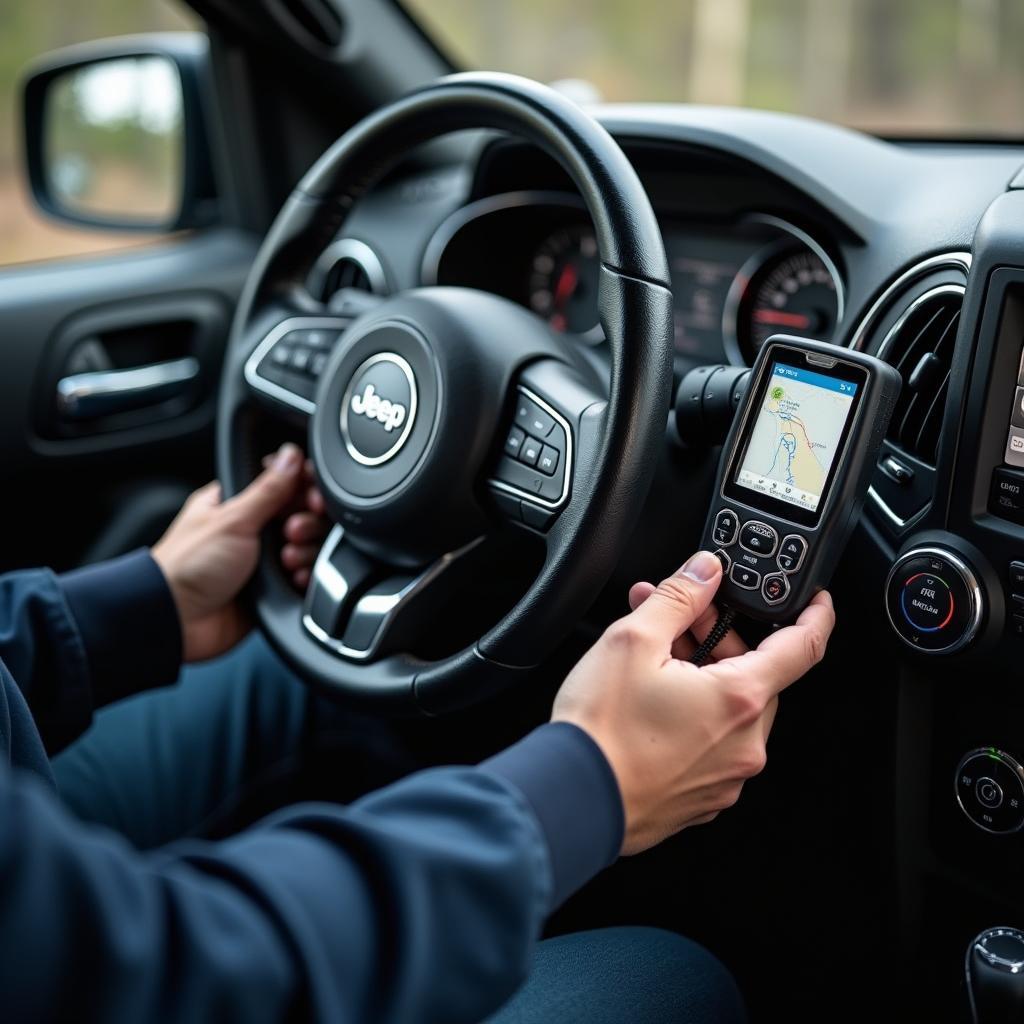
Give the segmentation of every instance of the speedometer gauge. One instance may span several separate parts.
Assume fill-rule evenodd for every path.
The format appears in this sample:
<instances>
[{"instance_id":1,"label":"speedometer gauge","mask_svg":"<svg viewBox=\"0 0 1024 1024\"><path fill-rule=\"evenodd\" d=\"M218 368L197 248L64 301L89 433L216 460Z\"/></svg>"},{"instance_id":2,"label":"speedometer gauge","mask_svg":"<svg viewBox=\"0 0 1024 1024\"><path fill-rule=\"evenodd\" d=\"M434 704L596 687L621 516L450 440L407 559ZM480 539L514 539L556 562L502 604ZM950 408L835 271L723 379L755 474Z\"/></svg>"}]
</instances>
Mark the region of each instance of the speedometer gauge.
<instances>
[{"instance_id":1,"label":"speedometer gauge","mask_svg":"<svg viewBox=\"0 0 1024 1024\"><path fill-rule=\"evenodd\" d=\"M768 338L776 334L786 334L827 341L831 339L840 315L840 300L833 272L819 255L806 249L794 251L790 249L768 259L751 278L741 299L737 326L742 353L750 363Z\"/></svg>"},{"instance_id":2,"label":"speedometer gauge","mask_svg":"<svg viewBox=\"0 0 1024 1024\"><path fill-rule=\"evenodd\" d=\"M529 282L529 305L557 331L576 334L591 338L601 338L601 330L598 320L597 299L600 265L596 240L593 230L589 225L573 225L558 230L545 239L537 249L532 261Z\"/></svg>"}]
</instances>

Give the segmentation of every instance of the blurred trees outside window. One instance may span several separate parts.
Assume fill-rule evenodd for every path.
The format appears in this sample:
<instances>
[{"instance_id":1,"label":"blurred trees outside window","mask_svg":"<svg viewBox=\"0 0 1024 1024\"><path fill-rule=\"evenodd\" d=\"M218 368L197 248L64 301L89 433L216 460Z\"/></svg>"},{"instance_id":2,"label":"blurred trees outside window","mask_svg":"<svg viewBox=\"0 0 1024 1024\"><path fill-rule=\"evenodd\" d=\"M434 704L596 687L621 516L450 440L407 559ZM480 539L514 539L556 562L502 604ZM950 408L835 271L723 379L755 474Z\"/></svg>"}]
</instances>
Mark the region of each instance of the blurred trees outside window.
<instances>
[{"instance_id":1,"label":"blurred trees outside window","mask_svg":"<svg viewBox=\"0 0 1024 1024\"><path fill-rule=\"evenodd\" d=\"M609 101L667 101L748 106L804 114L890 136L1024 137L1024 2L1020 0L401 0L451 57L463 66L520 73L548 82L567 79L586 79Z\"/></svg>"},{"instance_id":2,"label":"blurred trees outside window","mask_svg":"<svg viewBox=\"0 0 1024 1024\"><path fill-rule=\"evenodd\" d=\"M197 28L197 22L185 6L172 0L40 0L1 0L3 7L0 34L0 265L99 252L152 242L152 237L68 226L46 217L35 206L29 194L22 157L21 77L27 65L47 52L70 44L135 33Z\"/></svg>"}]
</instances>

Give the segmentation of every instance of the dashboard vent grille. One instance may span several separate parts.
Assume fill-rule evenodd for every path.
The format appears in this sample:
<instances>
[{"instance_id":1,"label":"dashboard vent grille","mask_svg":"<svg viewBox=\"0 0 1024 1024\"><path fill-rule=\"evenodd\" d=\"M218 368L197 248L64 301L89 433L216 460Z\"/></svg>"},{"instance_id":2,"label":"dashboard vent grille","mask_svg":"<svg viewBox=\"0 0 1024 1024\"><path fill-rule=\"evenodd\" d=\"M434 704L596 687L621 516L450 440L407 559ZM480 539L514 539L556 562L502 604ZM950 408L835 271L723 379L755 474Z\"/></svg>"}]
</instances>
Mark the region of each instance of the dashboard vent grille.
<instances>
[{"instance_id":1,"label":"dashboard vent grille","mask_svg":"<svg viewBox=\"0 0 1024 1024\"><path fill-rule=\"evenodd\" d=\"M935 466L942 419L948 393L954 347L963 302L964 288L957 284L944 284L917 297L893 325L879 351L879 356L897 369L901 375L903 387L890 423L887 438L901 449L931 466Z\"/></svg>"},{"instance_id":2,"label":"dashboard vent grille","mask_svg":"<svg viewBox=\"0 0 1024 1024\"><path fill-rule=\"evenodd\" d=\"M333 49L340 45L343 34L343 26L342 19L330 0L267 0L267 6L270 11L285 28L297 27L300 32L323 46Z\"/></svg>"},{"instance_id":3,"label":"dashboard vent grille","mask_svg":"<svg viewBox=\"0 0 1024 1024\"><path fill-rule=\"evenodd\" d=\"M327 298L344 288L352 288L363 291L370 292L374 291L369 276L365 268L357 261L351 258L341 258L333 265L326 275L323 299Z\"/></svg>"}]
</instances>

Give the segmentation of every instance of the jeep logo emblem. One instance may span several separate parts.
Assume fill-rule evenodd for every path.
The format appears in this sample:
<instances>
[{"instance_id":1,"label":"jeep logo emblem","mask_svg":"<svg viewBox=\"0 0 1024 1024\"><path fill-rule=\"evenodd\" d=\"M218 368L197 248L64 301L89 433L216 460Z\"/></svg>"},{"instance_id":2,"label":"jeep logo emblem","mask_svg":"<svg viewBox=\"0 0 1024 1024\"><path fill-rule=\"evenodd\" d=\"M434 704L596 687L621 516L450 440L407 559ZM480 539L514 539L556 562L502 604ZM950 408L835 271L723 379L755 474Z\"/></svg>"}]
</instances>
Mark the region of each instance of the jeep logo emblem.
<instances>
[{"instance_id":1,"label":"jeep logo emblem","mask_svg":"<svg viewBox=\"0 0 1024 1024\"><path fill-rule=\"evenodd\" d=\"M367 383L362 394L354 394L350 400L350 412L356 415L364 415L383 424L385 431L390 432L400 426L405 420L407 411L405 406L399 403L393 403L387 399L383 399L375 393L375 387L373 383Z\"/></svg>"},{"instance_id":2,"label":"jeep logo emblem","mask_svg":"<svg viewBox=\"0 0 1024 1024\"><path fill-rule=\"evenodd\" d=\"M416 380L411 367L405 359L395 353L385 352L370 357L355 370L342 398L340 414L340 429L347 451L355 461L365 466L380 466L399 453L409 436L415 421L417 402Z\"/></svg>"}]
</instances>

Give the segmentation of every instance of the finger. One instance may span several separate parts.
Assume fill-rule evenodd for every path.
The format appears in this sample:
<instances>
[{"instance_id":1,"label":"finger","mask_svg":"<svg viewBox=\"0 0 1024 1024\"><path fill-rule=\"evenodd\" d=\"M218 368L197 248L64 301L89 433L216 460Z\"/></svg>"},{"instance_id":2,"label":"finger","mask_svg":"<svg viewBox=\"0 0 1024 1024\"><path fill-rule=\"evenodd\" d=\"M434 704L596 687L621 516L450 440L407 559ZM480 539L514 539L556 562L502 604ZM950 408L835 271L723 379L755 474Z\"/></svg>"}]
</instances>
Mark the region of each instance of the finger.
<instances>
[{"instance_id":1,"label":"finger","mask_svg":"<svg viewBox=\"0 0 1024 1024\"><path fill-rule=\"evenodd\" d=\"M628 602L631 611L635 611L656 589L654 584L647 582L638 582L631 587L628 596Z\"/></svg>"},{"instance_id":2,"label":"finger","mask_svg":"<svg viewBox=\"0 0 1024 1024\"><path fill-rule=\"evenodd\" d=\"M742 639L731 627L713 650L712 655L713 660L717 661L727 658L740 656L747 653L749 649ZM695 621L690 630L698 643L702 643L711 631L716 623L720 614L718 608L712 603L705 612Z\"/></svg>"},{"instance_id":3,"label":"finger","mask_svg":"<svg viewBox=\"0 0 1024 1024\"><path fill-rule=\"evenodd\" d=\"M318 545L313 544L305 545L286 544L281 550L281 562L285 569L293 571L312 566L315 562L320 549Z\"/></svg>"},{"instance_id":4,"label":"finger","mask_svg":"<svg viewBox=\"0 0 1024 1024\"><path fill-rule=\"evenodd\" d=\"M693 624L705 611L710 604L721 580L722 567L718 559L708 551L698 551L672 576L663 581L631 614L637 623L649 629L669 645Z\"/></svg>"},{"instance_id":5,"label":"finger","mask_svg":"<svg viewBox=\"0 0 1024 1024\"><path fill-rule=\"evenodd\" d=\"M744 673L768 688L769 694L777 694L806 673L822 659L835 622L835 617L831 597L826 591L822 591L808 604L795 623L774 633L764 640L755 651L749 653L742 658Z\"/></svg>"},{"instance_id":6,"label":"finger","mask_svg":"<svg viewBox=\"0 0 1024 1024\"><path fill-rule=\"evenodd\" d=\"M295 444L282 445L269 468L265 469L251 484L225 504L242 527L253 533L259 532L268 521L281 512L292 498L301 475L303 461L301 451Z\"/></svg>"},{"instance_id":7,"label":"finger","mask_svg":"<svg viewBox=\"0 0 1024 1024\"><path fill-rule=\"evenodd\" d=\"M317 486L306 488L305 497L306 505L310 511L317 515L322 516L326 514L326 504L322 494Z\"/></svg>"},{"instance_id":8,"label":"finger","mask_svg":"<svg viewBox=\"0 0 1024 1024\"><path fill-rule=\"evenodd\" d=\"M304 592L308 587L311 577L311 570L308 568L302 568L292 573L292 581L297 590Z\"/></svg>"},{"instance_id":9,"label":"finger","mask_svg":"<svg viewBox=\"0 0 1024 1024\"><path fill-rule=\"evenodd\" d=\"M329 524L321 517L309 512L298 512L289 516L283 527L283 534L286 541L297 544L307 543L323 539L327 532Z\"/></svg>"},{"instance_id":10,"label":"finger","mask_svg":"<svg viewBox=\"0 0 1024 1024\"><path fill-rule=\"evenodd\" d=\"M193 492L188 499L188 503L193 506L212 507L220 504L222 491L219 481L212 481Z\"/></svg>"}]
</instances>

